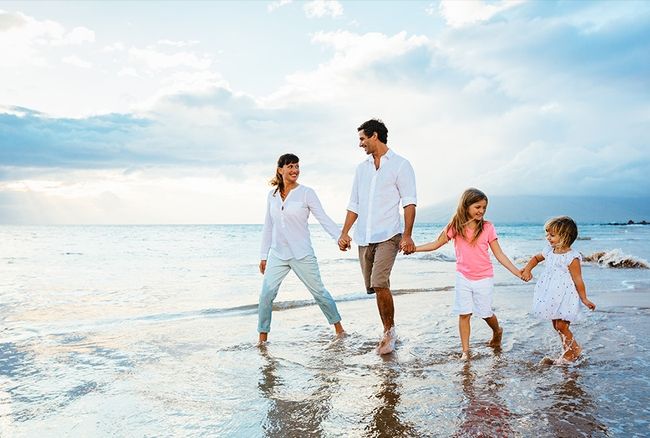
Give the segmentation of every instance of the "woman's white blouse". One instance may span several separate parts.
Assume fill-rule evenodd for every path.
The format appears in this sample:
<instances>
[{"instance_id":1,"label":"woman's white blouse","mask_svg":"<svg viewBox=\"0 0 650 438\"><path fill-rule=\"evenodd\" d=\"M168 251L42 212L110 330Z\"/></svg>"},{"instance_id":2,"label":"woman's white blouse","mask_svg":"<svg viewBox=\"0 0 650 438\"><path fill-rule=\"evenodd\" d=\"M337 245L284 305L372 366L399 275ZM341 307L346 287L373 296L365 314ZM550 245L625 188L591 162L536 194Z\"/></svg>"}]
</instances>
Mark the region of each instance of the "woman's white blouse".
<instances>
[{"instance_id":1,"label":"woman's white blouse","mask_svg":"<svg viewBox=\"0 0 650 438\"><path fill-rule=\"evenodd\" d=\"M267 198L267 207L261 247L261 260L266 260L270 249L280 260L300 259L310 255L314 255L308 227L308 219L311 212L325 230L333 239L337 240L341 231L334 221L326 214L314 190L304 185L300 185L291 190L283 202L279 193L274 193L275 189L270 191Z\"/></svg>"}]
</instances>

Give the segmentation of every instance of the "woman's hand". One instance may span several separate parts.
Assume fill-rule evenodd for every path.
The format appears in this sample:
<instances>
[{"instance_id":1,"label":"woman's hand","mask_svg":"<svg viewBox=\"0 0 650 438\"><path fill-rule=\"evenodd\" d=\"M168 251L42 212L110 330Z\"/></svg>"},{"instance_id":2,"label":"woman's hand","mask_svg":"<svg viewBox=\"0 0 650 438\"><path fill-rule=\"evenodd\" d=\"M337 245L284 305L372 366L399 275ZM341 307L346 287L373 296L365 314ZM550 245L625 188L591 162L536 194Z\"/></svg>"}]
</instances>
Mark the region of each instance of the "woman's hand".
<instances>
[{"instance_id":1,"label":"woman's hand","mask_svg":"<svg viewBox=\"0 0 650 438\"><path fill-rule=\"evenodd\" d=\"M259 265L259 269L261 274L264 274L266 267L267 260L261 260Z\"/></svg>"},{"instance_id":2,"label":"woman's hand","mask_svg":"<svg viewBox=\"0 0 650 438\"><path fill-rule=\"evenodd\" d=\"M523 281L527 282L531 280L532 279L532 275L531 271L526 269L523 269L519 272L521 272L521 276L520 277Z\"/></svg>"}]
</instances>

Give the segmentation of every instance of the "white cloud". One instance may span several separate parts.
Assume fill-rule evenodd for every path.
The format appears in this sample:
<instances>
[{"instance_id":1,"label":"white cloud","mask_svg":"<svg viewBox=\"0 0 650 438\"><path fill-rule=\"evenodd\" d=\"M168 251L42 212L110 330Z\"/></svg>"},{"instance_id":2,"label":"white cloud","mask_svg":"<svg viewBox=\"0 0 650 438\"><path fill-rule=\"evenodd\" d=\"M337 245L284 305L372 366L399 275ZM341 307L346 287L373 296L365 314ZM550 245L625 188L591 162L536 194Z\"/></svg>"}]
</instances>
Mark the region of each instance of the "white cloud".
<instances>
[{"instance_id":1,"label":"white cloud","mask_svg":"<svg viewBox=\"0 0 650 438\"><path fill-rule=\"evenodd\" d=\"M292 3L292 0L276 0L268 4L267 9L268 12L272 12L278 9L291 3Z\"/></svg>"},{"instance_id":2,"label":"white cloud","mask_svg":"<svg viewBox=\"0 0 650 438\"><path fill-rule=\"evenodd\" d=\"M166 46L178 47L176 48L185 47L189 47L197 45L200 42L196 40L186 41L180 41L164 40L160 40L156 43L159 45Z\"/></svg>"},{"instance_id":3,"label":"white cloud","mask_svg":"<svg viewBox=\"0 0 650 438\"><path fill-rule=\"evenodd\" d=\"M336 0L314 0L309 2L304 5L304 9L305 13L308 18L320 18L328 16L333 18L338 17L343 15L343 6Z\"/></svg>"},{"instance_id":4,"label":"white cloud","mask_svg":"<svg viewBox=\"0 0 650 438\"><path fill-rule=\"evenodd\" d=\"M90 62L82 60L82 59L75 55L72 55L62 58L62 62L68 64L78 67L86 69L92 68L93 64Z\"/></svg>"},{"instance_id":5,"label":"white cloud","mask_svg":"<svg viewBox=\"0 0 650 438\"><path fill-rule=\"evenodd\" d=\"M510 9L523 3L525 0L502 0L499 2L489 4L481 0L441 0L438 10L442 16L451 27L459 27L473 24L489 20L494 16L506 10ZM432 14L432 9L428 7L427 12Z\"/></svg>"},{"instance_id":6,"label":"white cloud","mask_svg":"<svg viewBox=\"0 0 650 438\"><path fill-rule=\"evenodd\" d=\"M355 84L365 80L359 74L376 62L388 62L417 48L426 47L430 40L424 36L408 36L406 32L401 32L393 36L388 36L381 33L368 33L361 35L345 31L319 32L312 37L312 42L319 44L327 48L333 48L335 53L327 63L322 64L315 70L307 72L299 72L288 76L286 85L276 92L261 100L268 106L284 106L298 102L333 101L342 96L346 95Z\"/></svg>"},{"instance_id":7,"label":"white cloud","mask_svg":"<svg viewBox=\"0 0 650 438\"><path fill-rule=\"evenodd\" d=\"M131 60L135 62L142 63L148 68L155 71L184 67L201 70L205 70L210 68L213 61L208 55L200 55L190 52L178 52L169 54L156 50L150 48L142 49L135 47L131 47L128 52Z\"/></svg>"}]
</instances>

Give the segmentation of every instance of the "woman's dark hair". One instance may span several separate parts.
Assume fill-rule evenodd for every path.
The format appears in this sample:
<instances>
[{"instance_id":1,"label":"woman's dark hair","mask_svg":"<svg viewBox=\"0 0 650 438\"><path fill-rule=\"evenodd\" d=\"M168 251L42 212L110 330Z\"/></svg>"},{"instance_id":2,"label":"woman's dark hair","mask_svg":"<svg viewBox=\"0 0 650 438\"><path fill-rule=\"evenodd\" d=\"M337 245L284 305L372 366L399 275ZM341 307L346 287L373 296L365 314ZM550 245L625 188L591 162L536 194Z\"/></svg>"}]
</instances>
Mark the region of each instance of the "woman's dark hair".
<instances>
[{"instance_id":1,"label":"woman's dark hair","mask_svg":"<svg viewBox=\"0 0 650 438\"><path fill-rule=\"evenodd\" d=\"M281 194L284 190L284 184L282 176L278 171L278 168L281 168L288 164L294 164L299 163L299 159L296 155L289 153L280 156L277 163L276 172L275 176L271 179L270 184L277 187L274 192L274 196L280 191Z\"/></svg>"},{"instance_id":2,"label":"woman's dark hair","mask_svg":"<svg viewBox=\"0 0 650 438\"><path fill-rule=\"evenodd\" d=\"M385 125L381 120L377 119L372 119L365 122L358 127L357 131L363 130L366 136L370 137L376 132L380 142L387 144L387 139L388 131Z\"/></svg>"}]
</instances>

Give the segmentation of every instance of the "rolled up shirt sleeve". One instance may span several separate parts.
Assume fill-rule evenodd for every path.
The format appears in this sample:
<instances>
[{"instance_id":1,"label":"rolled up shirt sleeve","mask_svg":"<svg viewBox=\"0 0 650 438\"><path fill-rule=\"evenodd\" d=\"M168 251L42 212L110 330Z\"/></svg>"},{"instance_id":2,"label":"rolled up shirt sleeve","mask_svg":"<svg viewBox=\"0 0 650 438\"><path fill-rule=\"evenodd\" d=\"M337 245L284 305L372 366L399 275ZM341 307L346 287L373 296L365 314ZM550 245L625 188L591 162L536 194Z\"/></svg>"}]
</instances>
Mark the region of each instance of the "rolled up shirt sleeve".
<instances>
[{"instance_id":1,"label":"rolled up shirt sleeve","mask_svg":"<svg viewBox=\"0 0 650 438\"><path fill-rule=\"evenodd\" d=\"M357 168L354 179L352 188L349 202L347 210L357 214L359 213L359 196L358 192L359 188L359 169Z\"/></svg>"},{"instance_id":2,"label":"rolled up shirt sleeve","mask_svg":"<svg viewBox=\"0 0 650 438\"><path fill-rule=\"evenodd\" d=\"M417 205L417 198L416 189L415 174L410 162L405 160L400 167L397 178L397 186L400 196L402 207L405 207L409 205Z\"/></svg>"}]
</instances>

